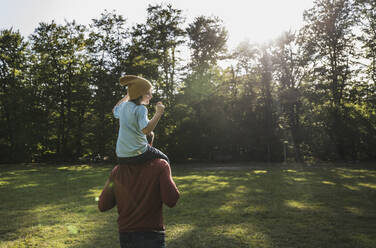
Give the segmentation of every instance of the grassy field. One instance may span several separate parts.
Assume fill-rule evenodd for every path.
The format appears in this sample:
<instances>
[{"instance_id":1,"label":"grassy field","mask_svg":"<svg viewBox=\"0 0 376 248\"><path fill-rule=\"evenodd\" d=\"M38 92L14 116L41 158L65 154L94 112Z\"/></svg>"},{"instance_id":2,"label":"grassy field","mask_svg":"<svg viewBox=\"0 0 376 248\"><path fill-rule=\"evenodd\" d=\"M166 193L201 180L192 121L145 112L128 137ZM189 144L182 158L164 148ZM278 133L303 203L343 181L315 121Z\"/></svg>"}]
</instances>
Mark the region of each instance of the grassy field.
<instances>
[{"instance_id":1,"label":"grassy field","mask_svg":"<svg viewBox=\"0 0 376 248\"><path fill-rule=\"evenodd\" d=\"M314 167L270 165L266 166L250 164L237 167L229 166L218 168L214 165L204 165L191 168L184 166L173 168L173 175L181 193L181 198L174 209L165 208L166 239L168 248L195 247L231 248L248 247L284 247L288 248L301 247L325 247L351 248L376 247L376 167L352 166L330 166ZM104 247L119 247L116 221L117 215L116 208L106 213L99 213L96 200L112 166L88 165L62 166L42 165L0 165L0 247L76 247L81 248Z\"/></svg>"}]
</instances>

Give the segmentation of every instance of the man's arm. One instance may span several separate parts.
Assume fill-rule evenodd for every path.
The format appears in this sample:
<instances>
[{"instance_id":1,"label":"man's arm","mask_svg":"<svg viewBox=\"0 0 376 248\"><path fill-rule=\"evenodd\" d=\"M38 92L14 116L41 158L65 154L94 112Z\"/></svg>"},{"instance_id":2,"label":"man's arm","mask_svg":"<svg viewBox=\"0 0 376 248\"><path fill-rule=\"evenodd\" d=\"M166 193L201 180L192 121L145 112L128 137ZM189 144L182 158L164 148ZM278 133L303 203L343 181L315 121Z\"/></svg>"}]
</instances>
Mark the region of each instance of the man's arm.
<instances>
[{"instance_id":1,"label":"man's arm","mask_svg":"<svg viewBox=\"0 0 376 248\"><path fill-rule=\"evenodd\" d=\"M101 212L103 212L112 209L116 204L116 199L114 193L113 184L109 178L106 182L103 190L100 196L99 195L98 207Z\"/></svg>"},{"instance_id":2,"label":"man's arm","mask_svg":"<svg viewBox=\"0 0 376 248\"><path fill-rule=\"evenodd\" d=\"M163 172L160 175L160 189L162 201L166 205L171 208L175 206L179 198L180 194L180 193L175 183L172 178L171 169L168 163L166 161L165 164L163 168Z\"/></svg>"}]
</instances>

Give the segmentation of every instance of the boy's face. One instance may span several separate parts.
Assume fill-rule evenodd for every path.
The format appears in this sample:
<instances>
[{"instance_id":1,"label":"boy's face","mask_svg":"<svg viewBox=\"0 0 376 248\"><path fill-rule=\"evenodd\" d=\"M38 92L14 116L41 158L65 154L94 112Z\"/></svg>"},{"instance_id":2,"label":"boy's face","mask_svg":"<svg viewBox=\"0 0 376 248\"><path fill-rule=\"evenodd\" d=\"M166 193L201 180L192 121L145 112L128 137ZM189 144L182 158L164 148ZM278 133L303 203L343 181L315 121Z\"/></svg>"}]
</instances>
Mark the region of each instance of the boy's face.
<instances>
[{"instance_id":1,"label":"boy's face","mask_svg":"<svg viewBox=\"0 0 376 248\"><path fill-rule=\"evenodd\" d=\"M152 97L152 89L150 89L147 94L143 95L141 100L141 104L147 105L149 104Z\"/></svg>"}]
</instances>

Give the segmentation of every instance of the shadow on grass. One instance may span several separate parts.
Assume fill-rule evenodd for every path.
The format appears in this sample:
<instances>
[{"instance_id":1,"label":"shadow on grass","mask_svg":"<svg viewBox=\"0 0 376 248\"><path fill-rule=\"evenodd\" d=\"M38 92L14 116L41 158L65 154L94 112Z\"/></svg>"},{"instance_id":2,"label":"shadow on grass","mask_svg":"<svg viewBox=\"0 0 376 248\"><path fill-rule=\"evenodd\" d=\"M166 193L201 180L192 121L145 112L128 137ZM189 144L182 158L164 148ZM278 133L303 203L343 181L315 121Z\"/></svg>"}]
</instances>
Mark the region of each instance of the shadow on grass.
<instances>
[{"instance_id":1,"label":"shadow on grass","mask_svg":"<svg viewBox=\"0 0 376 248\"><path fill-rule=\"evenodd\" d=\"M168 247L376 247L376 228L376 190L372 188L376 183L375 170L364 170L361 176L358 172L345 169L309 169L292 170L276 168L270 168L263 170L218 171L202 171L185 174L178 173L176 179L177 183L182 190L182 197L176 210L167 211L167 224L172 234L168 239ZM357 185L366 185L355 190L348 189ZM179 230L179 226L186 226L184 230ZM343 170L348 177L343 178Z\"/></svg>"},{"instance_id":2,"label":"shadow on grass","mask_svg":"<svg viewBox=\"0 0 376 248\"><path fill-rule=\"evenodd\" d=\"M174 178L182 194L177 206L172 209L164 209L167 247L214 247L218 248L259 247L376 247L376 171L372 169L326 168L290 168L273 167L262 169L254 169L244 167L239 170L197 170L176 168L173 172ZM102 247L119 247L116 221L117 215L116 208L107 213L99 213L94 198L98 195L112 167L94 167L82 166L60 167L45 167L21 166L17 168L0 170L0 199L8 199L0 207L0 226L1 242L17 242L25 244L41 244L47 239L52 239L49 244L60 244L53 247L77 247L81 248Z\"/></svg>"},{"instance_id":3,"label":"shadow on grass","mask_svg":"<svg viewBox=\"0 0 376 248\"><path fill-rule=\"evenodd\" d=\"M0 197L3 201L0 207L0 247L25 247L33 246L42 247L77 247L77 243L84 243L90 240L96 240L98 235L97 231L101 230L102 236L108 230L116 230L116 216L114 211L112 215L101 216L97 208L97 203L95 199L98 195L111 169L109 166L98 166L94 167L85 165L75 166L51 166L17 165L10 167L0 167ZM106 218L112 220L107 223Z\"/></svg>"}]
</instances>

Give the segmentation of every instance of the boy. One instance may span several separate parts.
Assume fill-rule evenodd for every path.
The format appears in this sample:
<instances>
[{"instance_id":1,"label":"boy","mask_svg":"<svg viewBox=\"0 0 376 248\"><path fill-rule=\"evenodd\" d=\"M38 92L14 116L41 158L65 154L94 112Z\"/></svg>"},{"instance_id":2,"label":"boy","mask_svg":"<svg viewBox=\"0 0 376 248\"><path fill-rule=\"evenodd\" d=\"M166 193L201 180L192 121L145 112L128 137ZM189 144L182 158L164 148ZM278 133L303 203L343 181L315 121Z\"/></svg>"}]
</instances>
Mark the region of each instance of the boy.
<instances>
[{"instance_id":1,"label":"boy","mask_svg":"<svg viewBox=\"0 0 376 248\"><path fill-rule=\"evenodd\" d=\"M153 159L160 158L165 159L169 164L169 160L167 156L157 149L148 144L146 135L151 133L156 126L164 111L164 106L161 101L156 104L156 112L151 120L148 119L148 109L143 105L148 105L152 97L152 86L150 82L144 78L132 75L127 75L120 78L120 84L128 87L128 94L116 104L113 110L114 117L118 119L120 124L116 148L116 153L120 164L141 164Z\"/></svg>"}]
</instances>

